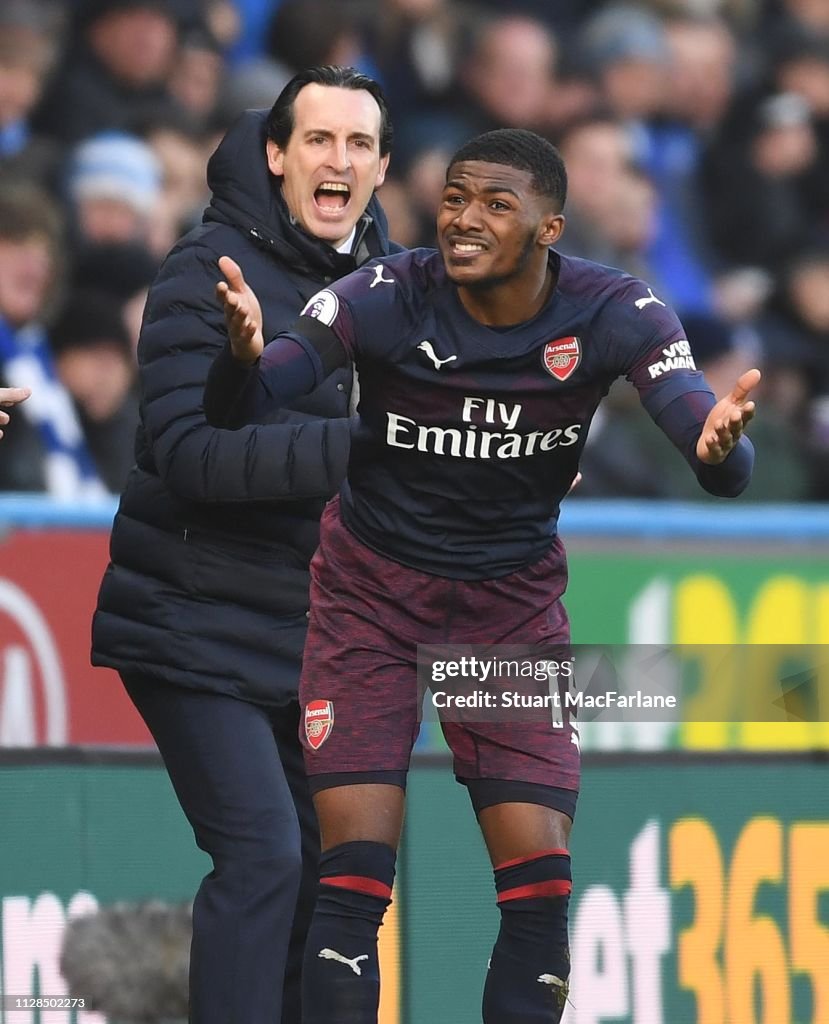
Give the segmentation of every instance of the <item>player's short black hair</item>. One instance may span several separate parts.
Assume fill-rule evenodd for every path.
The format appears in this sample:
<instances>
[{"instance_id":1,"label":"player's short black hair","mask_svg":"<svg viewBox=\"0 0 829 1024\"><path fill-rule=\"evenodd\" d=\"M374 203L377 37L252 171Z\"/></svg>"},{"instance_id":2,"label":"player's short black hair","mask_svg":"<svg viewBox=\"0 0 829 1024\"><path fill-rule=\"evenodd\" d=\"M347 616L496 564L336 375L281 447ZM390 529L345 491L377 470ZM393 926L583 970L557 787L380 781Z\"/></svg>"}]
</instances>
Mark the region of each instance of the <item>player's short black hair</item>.
<instances>
[{"instance_id":1,"label":"player's short black hair","mask_svg":"<svg viewBox=\"0 0 829 1024\"><path fill-rule=\"evenodd\" d=\"M532 173L532 187L539 193L553 199L561 211L565 203L567 191L567 175L563 160L559 152L548 140L529 130L508 128L490 131L477 136L460 147L450 160L447 175L452 166L461 161L482 161L505 165Z\"/></svg>"},{"instance_id":2,"label":"player's short black hair","mask_svg":"<svg viewBox=\"0 0 829 1024\"><path fill-rule=\"evenodd\" d=\"M379 141L381 157L390 152L393 138L393 132L386 98L378 82L353 68L331 65L320 65L305 69L294 76L285 86L269 112L266 125L267 137L276 143L281 150L286 148L294 128L294 102L298 94L306 85L314 83L325 86L367 91L377 102L381 115Z\"/></svg>"}]
</instances>

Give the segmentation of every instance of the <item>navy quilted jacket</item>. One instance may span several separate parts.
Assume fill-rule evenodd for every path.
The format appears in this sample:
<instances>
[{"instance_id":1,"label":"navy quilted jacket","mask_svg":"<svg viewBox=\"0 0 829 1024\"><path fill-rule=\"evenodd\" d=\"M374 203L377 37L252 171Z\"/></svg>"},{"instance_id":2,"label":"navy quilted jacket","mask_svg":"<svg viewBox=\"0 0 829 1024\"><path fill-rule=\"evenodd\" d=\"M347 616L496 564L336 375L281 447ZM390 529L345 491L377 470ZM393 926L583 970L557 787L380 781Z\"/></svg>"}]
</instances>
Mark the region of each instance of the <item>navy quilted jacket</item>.
<instances>
[{"instance_id":1,"label":"navy quilted jacket","mask_svg":"<svg viewBox=\"0 0 829 1024\"><path fill-rule=\"evenodd\" d=\"M265 159L265 111L248 111L232 128L208 163L208 180L213 195L202 224L183 238L167 256L147 299L139 346L141 401L135 465L122 496L111 536L110 562L102 582L93 627L93 664L149 675L179 685L222 692L263 703L281 704L296 694L308 603L308 563L317 545L321 511L345 475L350 437L350 370L338 371L310 396L260 423L233 431L210 427L203 413L203 389L208 370L226 338L222 312L213 290L220 277L218 256L235 258L261 301L266 339L291 323L310 295L366 260L400 248L389 244L383 212L375 198L358 226L357 257L339 254L293 225Z\"/></svg>"}]
</instances>

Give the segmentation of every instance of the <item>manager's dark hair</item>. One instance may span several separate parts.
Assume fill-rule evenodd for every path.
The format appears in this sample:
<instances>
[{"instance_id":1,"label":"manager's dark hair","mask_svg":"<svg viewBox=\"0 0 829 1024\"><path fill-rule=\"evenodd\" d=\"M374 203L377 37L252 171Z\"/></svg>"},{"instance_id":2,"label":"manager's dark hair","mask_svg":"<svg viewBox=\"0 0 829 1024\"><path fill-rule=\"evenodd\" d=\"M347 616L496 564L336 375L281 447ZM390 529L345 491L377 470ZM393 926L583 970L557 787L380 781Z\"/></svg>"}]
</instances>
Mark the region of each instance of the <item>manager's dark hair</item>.
<instances>
[{"instance_id":1,"label":"manager's dark hair","mask_svg":"<svg viewBox=\"0 0 829 1024\"><path fill-rule=\"evenodd\" d=\"M305 69L294 76L283 89L270 111L266 122L267 136L282 149L286 148L294 128L294 101L301 90L307 85L314 83L325 86L367 91L377 102L381 115L379 139L380 153L384 157L392 148L393 132L387 102L380 85L373 79L353 68L330 65L322 65Z\"/></svg>"},{"instance_id":2,"label":"manager's dark hair","mask_svg":"<svg viewBox=\"0 0 829 1024\"><path fill-rule=\"evenodd\" d=\"M447 171L447 179L453 165L463 161L481 161L500 164L529 172L532 176L532 185L537 192L554 200L559 210L563 209L567 192L567 176L564 162L558 150L548 140L529 130L508 128L490 131L477 136L460 147L450 160Z\"/></svg>"}]
</instances>

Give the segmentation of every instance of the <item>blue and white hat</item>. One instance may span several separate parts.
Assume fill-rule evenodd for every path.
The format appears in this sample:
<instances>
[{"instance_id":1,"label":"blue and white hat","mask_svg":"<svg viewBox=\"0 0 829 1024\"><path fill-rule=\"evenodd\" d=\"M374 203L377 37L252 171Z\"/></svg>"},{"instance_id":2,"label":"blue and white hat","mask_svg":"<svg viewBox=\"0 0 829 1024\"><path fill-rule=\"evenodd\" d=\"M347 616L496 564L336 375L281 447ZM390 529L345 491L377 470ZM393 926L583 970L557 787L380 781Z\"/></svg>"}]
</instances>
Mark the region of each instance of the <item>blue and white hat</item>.
<instances>
[{"instance_id":1,"label":"blue and white hat","mask_svg":"<svg viewBox=\"0 0 829 1024\"><path fill-rule=\"evenodd\" d=\"M68 182L70 196L75 201L90 198L107 198L124 201L142 216L150 213L160 197L163 175L161 164L149 146L136 137L123 133L105 133L90 138L78 145L74 151L71 159Z\"/></svg>"}]
</instances>

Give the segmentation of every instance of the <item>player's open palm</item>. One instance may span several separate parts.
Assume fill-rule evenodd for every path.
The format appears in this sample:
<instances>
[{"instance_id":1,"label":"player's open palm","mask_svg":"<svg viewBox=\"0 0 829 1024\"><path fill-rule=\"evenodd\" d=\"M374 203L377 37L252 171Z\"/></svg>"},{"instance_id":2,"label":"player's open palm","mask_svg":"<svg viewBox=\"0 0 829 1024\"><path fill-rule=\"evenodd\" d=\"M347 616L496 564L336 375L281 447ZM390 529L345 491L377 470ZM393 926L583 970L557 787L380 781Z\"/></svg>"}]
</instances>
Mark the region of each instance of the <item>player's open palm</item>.
<instances>
[{"instance_id":1,"label":"player's open palm","mask_svg":"<svg viewBox=\"0 0 829 1024\"><path fill-rule=\"evenodd\" d=\"M748 397L760 381L761 375L759 369L751 369L741 375L730 393L718 402L709 412L696 446L696 454L703 463L711 465L722 463L738 442L745 428L755 414L755 403Z\"/></svg>"},{"instance_id":2,"label":"player's open palm","mask_svg":"<svg viewBox=\"0 0 829 1024\"><path fill-rule=\"evenodd\" d=\"M255 293L245 281L241 269L237 263L229 257L223 256L218 260L218 265L226 280L218 283L216 287L216 293L223 305L225 318L232 350L235 359L246 365L251 365L260 357L264 348L261 307Z\"/></svg>"}]
</instances>

